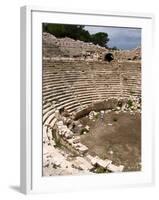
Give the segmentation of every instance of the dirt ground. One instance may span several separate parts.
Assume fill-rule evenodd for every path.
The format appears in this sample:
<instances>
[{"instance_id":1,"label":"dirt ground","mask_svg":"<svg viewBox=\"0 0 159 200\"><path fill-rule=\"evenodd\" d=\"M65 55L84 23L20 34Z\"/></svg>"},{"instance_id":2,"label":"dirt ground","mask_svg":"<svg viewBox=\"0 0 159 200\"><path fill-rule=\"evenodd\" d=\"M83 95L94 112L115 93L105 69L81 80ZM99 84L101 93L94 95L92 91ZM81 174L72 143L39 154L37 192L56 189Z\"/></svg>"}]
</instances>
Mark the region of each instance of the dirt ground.
<instances>
[{"instance_id":1,"label":"dirt ground","mask_svg":"<svg viewBox=\"0 0 159 200\"><path fill-rule=\"evenodd\" d=\"M97 155L104 159L108 159L112 160L114 164L119 165L124 165L125 167L124 171L137 171L141 170L141 115L137 112L135 115L127 113L119 113L109 112L111 113L104 114L104 118L102 120L99 115L99 117L93 121L86 117L81 119L82 124L89 125L91 130L86 134L81 136L81 142L86 145L89 149L89 153L94 156Z\"/></svg>"}]
</instances>

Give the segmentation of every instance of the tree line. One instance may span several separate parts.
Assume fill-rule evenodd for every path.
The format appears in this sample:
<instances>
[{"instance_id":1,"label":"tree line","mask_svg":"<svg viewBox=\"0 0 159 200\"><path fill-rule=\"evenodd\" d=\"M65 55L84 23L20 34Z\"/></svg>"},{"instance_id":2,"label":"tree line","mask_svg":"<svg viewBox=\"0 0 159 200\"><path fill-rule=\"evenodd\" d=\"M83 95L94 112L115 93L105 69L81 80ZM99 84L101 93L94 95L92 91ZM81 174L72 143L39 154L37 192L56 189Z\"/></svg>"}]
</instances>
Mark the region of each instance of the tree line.
<instances>
[{"instance_id":1,"label":"tree line","mask_svg":"<svg viewBox=\"0 0 159 200\"><path fill-rule=\"evenodd\" d=\"M47 32L54 35L55 37L60 38L65 37L69 37L76 40L80 40L86 42L91 42L96 45L98 44L99 45L103 47L108 47L107 44L109 40L108 35L107 33L103 32L99 32L94 34L90 34L87 30L85 30L83 25L73 25L57 24L43 23L43 32Z\"/></svg>"}]
</instances>

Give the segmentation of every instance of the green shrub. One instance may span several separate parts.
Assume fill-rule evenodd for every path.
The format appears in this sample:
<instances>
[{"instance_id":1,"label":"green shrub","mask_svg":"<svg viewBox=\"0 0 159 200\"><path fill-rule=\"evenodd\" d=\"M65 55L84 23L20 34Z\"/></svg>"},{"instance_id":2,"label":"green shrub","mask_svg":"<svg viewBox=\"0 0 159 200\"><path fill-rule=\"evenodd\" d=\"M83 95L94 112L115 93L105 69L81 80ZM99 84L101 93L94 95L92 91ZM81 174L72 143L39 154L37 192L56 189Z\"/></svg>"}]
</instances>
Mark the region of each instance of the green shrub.
<instances>
[{"instance_id":1,"label":"green shrub","mask_svg":"<svg viewBox=\"0 0 159 200\"><path fill-rule=\"evenodd\" d=\"M82 128L80 131L80 135L83 135L84 132L89 132L86 128Z\"/></svg>"},{"instance_id":2,"label":"green shrub","mask_svg":"<svg viewBox=\"0 0 159 200\"><path fill-rule=\"evenodd\" d=\"M101 167L97 167L95 171L97 173L105 173L107 171L105 169Z\"/></svg>"},{"instance_id":3,"label":"green shrub","mask_svg":"<svg viewBox=\"0 0 159 200\"><path fill-rule=\"evenodd\" d=\"M132 100L129 99L127 103L129 108L132 107L133 103Z\"/></svg>"}]
</instances>

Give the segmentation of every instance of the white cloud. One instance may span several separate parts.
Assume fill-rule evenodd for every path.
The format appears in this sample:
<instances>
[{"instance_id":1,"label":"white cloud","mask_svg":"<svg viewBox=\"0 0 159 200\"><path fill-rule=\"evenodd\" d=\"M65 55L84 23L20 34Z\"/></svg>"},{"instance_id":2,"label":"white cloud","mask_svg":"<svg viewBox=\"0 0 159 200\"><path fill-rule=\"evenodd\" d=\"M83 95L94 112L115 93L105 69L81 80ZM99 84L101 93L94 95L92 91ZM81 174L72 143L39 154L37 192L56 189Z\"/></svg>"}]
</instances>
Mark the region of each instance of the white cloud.
<instances>
[{"instance_id":1,"label":"white cloud","mask_svg":"<svg viewBox=\"0 0 159 200\"><path fill-rule=\"evenodd\" d=\"M141 29L131 28L113 27L107 27L89 26L85 26L86 31L87 30L92 34L99 32L104 32L108 33L109 38L110 40L108 44L108 46L112 47L115 46L122 49L129 49L134 48L138 46L141 46Z\"/></svg>"}]
</instances>

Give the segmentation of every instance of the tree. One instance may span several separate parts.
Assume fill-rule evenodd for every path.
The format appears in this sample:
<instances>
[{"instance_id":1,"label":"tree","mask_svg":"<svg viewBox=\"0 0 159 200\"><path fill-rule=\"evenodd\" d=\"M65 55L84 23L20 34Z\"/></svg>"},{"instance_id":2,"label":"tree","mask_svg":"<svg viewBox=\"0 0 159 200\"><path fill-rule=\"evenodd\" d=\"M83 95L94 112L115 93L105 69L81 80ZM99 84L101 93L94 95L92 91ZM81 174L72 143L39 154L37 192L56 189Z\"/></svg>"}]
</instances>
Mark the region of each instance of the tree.
<instances>
[{"instance_id":1,"label":"tree","mask_svg":"<svg viewBox=\"0 0 159 200\"><path fill-rule=\"evenodd\" d=\"M107 47L107 42L109 41L108 34L103 32L98 32L98 33L91 35L92 42L95 44L98 44L103 47Z\"/></svg>"},{"instance_id":2,"label":"tree","mask_svg":"<svg viewBox=\"0 0 159 200\"><path fill-rule=\"evenodd\" d=\"M115 46L109 49L113 50L120 50Z\"/></svg>"},{"instance_id":3,"label":"tree","mask_svg":"<svg viewBox=\"0 0 159 200\"><path fill-rule=\"evenodd\" d=\"M64 37L69 37L77 40L78 39L82 38L84 40L89 40L90 38L89 32L83 29L85 27L81 25L72 25L56 24L48 24L44 23L43 26L43 32L47 32L50 33L59 38Z\"/></svg>"},{"instance_id":4,"label":"tree","mask_svg":"<svg viewBox=\"0 0 159 200\"><path fill-rule=\"evenodd\" d=\"M64 37L65 35L65 28L63 24L45 24L47 23L43 24L43 32L47 32L54 35L54 36L59 37Z\"/></svg>"},{"instance_id":5,"label":"tree","mask_svg":"<svg viewBox=\"0 0 159 200\"><path fill-rule=\"evenodd\" d=\"M64 37L68 37L72 38L76 40L80 40L86 42L91 42L95 44L97 44L104 47L107 47L107 42L109 41L108 34L103 32L100 32L92 35L86 30L85 30L83 25L71 25L59 24L55 24L43 23L43 32L47 32L51 34L52 34L58 38Z\"/></svg>"}]
</instances>

